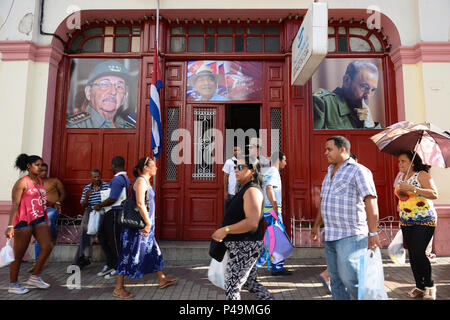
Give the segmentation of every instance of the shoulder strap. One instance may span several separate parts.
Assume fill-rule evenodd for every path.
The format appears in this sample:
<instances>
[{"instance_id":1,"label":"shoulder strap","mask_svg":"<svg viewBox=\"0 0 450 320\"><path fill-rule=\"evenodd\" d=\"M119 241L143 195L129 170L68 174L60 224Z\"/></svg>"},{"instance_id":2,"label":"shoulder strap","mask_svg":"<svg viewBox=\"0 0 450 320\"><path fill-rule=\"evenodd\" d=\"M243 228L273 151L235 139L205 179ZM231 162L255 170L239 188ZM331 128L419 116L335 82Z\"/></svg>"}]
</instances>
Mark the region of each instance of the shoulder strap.
<instances>
[{"instance_id":1,"label":"shoulder strap","mask_svg":"<svg viewBox=\"0 0 450 320\"><path fill-rule=\"evenodd\" d=\"M130 198L131 198L130 190L129 186L130 187L129 185L127 188L127 181L124 175L122 174L118 175L120 176L124 179L126 192L127 199Z\"/></svg>"}]
</instances>

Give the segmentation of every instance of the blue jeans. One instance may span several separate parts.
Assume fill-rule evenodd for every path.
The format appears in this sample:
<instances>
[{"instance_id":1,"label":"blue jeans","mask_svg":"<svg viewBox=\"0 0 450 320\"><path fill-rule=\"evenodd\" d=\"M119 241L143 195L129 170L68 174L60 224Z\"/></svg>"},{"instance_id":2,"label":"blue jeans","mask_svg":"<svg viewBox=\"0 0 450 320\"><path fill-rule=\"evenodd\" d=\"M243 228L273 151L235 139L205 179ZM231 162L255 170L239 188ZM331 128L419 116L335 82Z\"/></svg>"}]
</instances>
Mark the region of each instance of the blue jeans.
<instances>
[{"instance_id":1,"label":"blue jeans","mask_svg":"<svg viewBox=\"0 0 450 320\"><path fill-rule=\"evenodd\" d=\"M368 245L368 239L367 235L357 235L334 241L325 241L325 252L328 271L331 283L332 298L335 300L350 300L351 295L356 300L358 296L358 279L360 258L363 254Z\"/></svg>"},{"instance_id":2,"label":"blue jeans","mask_svg":"<svg viewBox=\"0 0 450 320\"><path fill-rule=\"evenodd\" d=\"M58 212L55 208L47 208L47 213L48 219L51 236L54 240L57 236L57 230L56 221L59 213ZM38 241L35 241L35 257L37 261L39 255L41 251Z\"/></svg>"}]
</instances>

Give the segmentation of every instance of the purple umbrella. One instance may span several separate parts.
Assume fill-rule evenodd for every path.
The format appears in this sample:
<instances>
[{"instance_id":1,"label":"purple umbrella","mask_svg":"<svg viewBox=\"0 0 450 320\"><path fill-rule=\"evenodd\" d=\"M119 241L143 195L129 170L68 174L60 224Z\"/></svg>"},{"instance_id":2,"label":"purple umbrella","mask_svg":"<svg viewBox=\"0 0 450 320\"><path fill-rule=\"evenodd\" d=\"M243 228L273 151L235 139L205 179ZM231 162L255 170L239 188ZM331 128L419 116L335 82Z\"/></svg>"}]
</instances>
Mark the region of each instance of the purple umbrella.
<instances>
[{"instance_id":1,"label":"purple umbrella","mask_svg":"<svg viewBox=\"0 0 450 320\"><path fill-rule=\"evenodd\" d=\"M403 151L407 151L412 150L421 157L424 164L445 168L450 167L450 132L441 129L427 122L421 123L417 123L406 121L401 121L390 126L371 137L379 149L384 152L397 156Z\"/></svg>"}]
</instances>

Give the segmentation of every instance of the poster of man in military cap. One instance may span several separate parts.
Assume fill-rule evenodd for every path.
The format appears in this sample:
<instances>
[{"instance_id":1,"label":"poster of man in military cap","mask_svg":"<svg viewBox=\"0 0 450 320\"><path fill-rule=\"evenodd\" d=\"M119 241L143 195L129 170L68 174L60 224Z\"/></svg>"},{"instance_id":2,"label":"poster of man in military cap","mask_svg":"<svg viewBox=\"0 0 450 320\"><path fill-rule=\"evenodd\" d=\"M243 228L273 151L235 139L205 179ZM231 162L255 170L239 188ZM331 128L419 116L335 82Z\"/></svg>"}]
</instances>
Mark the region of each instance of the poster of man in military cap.
<instances>
[{"instance_id":1,"label":"poster of man in military cap","mask_svg":"<svg viewBox=\"0 0 450 320\"><path fill-rule=\"evenodd\" d=\"M139 60L135 59L84 59L78 58L71 61L71 67L68 98L67 105L66 128L110 128L131 129L136 128L136 111L138 92Z\"/></svg>"},{"instance_id":2,"label":"poster of man in military cap","mask_svg":"<svg viewBox=\"0 0 450 320\"><path fill-rule=\"evenodd\" d=\"M328 58L323 61L318 69L314 74L312 78L313 121L314 129L379 129L385 126L385 110L382 63L380 58L363 58L355 59L347 58L343 59L339 58Z\"/></svg>"}]
</instances>

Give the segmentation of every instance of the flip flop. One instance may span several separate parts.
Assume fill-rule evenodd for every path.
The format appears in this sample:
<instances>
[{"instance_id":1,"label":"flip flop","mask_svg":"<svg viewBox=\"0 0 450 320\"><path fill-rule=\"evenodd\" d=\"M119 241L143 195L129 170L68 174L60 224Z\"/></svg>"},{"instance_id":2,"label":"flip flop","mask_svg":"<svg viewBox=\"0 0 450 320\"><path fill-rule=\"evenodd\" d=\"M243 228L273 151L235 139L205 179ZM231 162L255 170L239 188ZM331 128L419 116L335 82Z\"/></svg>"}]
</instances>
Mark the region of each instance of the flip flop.
<instances>
[{"instance_id":1,"label":"flip flop","mask_svg":"<svg viewBox=\"0 0 450 320\"><path fill-rule=\"evenodd\" d=\"M159 289L163 289L171 285L175 284L178 280L177 278L174 278L161 285L159 285Z\"/></svg>"},{"instance_id":2,"label":"flip flop","mask_svg":"<svg viewBox=\"0 0 450 320\"><path fill-rule=\"evenodd\" d=\"M133 294L132 294L128 292L124 292L120 294L119 294L114 291L113 292L113 297L116 297L122 299L129 299L133 297Z\"/></svg>"},{"instance_id":3,"label":"flip flop","mask_svg":"<svg viewBox=\"0 0 450 320\"><path fill-rule=\"evenodd\" d=\"M319 278L323 283L329 290L331 293L331 288L330 283L326 281L326 280L323 276L319 275Z\"/></svg>"}]
</instances>

